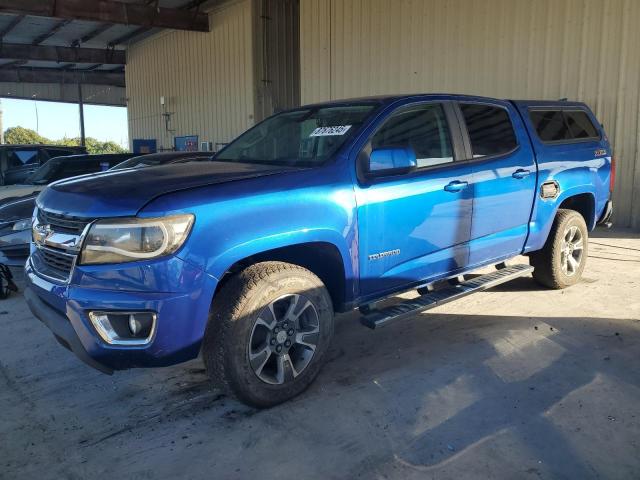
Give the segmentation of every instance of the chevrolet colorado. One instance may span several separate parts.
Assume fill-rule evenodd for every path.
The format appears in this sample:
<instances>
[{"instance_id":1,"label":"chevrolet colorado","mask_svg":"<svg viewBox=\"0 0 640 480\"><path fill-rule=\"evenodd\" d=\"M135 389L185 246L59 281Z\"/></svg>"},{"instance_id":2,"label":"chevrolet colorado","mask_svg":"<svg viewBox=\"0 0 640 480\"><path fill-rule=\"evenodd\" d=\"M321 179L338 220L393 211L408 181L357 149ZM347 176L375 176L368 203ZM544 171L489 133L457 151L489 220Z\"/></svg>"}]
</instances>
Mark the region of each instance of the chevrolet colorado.
<instances>
[{"instance_id":1,"label":"chevrolet colorado","mask_svg":"<svg viewBox=\"0 0 640 480\"><path fill-rule=\"evenodd\" d=\"M90 365L102 371L175 364L201 355L213 380L248 404L267 408L301 393L318 374L332 339L335 313L361 308L363 323L372 328L531 272L537 282L554 289L577 284L586 263L589 231L611 217L614 161L607 136L589 108L580 102L514 101L459 95L404 95L347 100L306 106L273 115L238 137L210 161L107 172L93 177L58 181L40 193L33 218L31 255L25 267L28 286L24 295L33 313L53 332L58 341ZM378 300L416 288L419 297L377 309ZM465 281L463 274L488 265L497 265L497 271ZM505 261L522 254L530 256L530 264L506 266Z\"/></svg>"}]
</instances>

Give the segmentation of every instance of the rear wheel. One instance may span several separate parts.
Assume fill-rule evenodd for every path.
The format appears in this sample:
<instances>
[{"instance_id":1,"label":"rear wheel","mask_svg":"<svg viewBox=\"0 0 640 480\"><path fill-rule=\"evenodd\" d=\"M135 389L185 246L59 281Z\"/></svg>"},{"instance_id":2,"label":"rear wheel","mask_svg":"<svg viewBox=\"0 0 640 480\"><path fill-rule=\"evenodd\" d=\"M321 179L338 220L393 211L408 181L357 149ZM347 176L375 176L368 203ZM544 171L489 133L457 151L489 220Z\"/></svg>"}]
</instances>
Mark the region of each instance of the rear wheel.
<instances>
[{"instance_id":1,"label":"rear wheel","mask_svg":"<svg viewBox=\"0 0 640 480\"><path fill-rule=\"evenodd\" d=\"M585 266L588 250L588 230L584 219L580 213L572 210L560 209L557 214L549 236L543 249L530 255L531 263L534 267L533 277L539 283L550 288L559 289L565 288L579 282Z\"/></svg>"},{"instance_id":2,"label":"rear wheel","mask_svg":"<svg viewBox=\"0 0 640 480\"><path fill-rule=\"evenodd\" d=\"M330 296L318 277L302 267L280 262L266 262L252 265L232 278L216 295L203 345L203 356L207 369L214 381L246 403L258 407L268 407L285 401L301 393L314 379L322 365L333 334L333 310Z\"/></svg>"}]
</instances>

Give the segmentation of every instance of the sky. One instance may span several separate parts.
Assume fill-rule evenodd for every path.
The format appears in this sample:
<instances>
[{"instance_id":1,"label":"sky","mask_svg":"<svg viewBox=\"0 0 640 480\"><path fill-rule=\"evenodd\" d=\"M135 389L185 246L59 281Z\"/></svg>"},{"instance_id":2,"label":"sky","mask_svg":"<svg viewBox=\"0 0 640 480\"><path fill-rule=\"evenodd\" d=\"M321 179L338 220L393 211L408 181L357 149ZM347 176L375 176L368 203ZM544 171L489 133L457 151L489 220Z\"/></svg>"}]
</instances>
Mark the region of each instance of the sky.
<instances>
[{"instance_id":1,"label":"sky","mask_svg":"<svg viewBox=\"0 0 640 480\"><path fill-rule=\"evenodd\" d=\"M41 135L52 140L57 140L65 137L79 137L80 133L78 104L25 100L7 99L3 98L1 102L3 111L3 124L5 129L16 126L21 126L35 130ZM125 107L116 107L85 105L84 107L86 136L95 138L101 141L112 141L128 149L127 112Z\"/></svg>"}]
</instances>

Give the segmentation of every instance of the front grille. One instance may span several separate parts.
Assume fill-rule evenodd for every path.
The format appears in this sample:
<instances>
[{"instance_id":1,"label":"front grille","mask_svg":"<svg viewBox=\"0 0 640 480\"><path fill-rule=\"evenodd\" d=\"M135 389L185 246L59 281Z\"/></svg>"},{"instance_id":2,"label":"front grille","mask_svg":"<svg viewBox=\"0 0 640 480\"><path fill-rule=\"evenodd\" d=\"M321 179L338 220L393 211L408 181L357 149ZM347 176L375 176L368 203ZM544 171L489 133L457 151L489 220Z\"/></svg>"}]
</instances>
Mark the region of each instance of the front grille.
<instances>
[{"instance_id":1,"label":"front grille","mask_svg":"<svg viewBox=\"0 0 640 480\"><path fill-rule=\"evenodd\" d=\"M46 244L46 239L44 245L38 244L36 249L32 256L32 264L35 270L43 276L56 281L67 282L69 281L79 252L73 249L66 249L60 248ZM53 232L79 237L84 231L87 225L91 223L92 219L63 215L42 210L38 210L38 223L44 225L48 225Z\"/></svg>"},{"instance_id":2,"label":"front grille","mask_svg":"<svg viewBox=\"0 0 640 480\"><path fill-rule=\"evenodd\" d=\"M40 210L38 212L38 219L40 224L49 224L54 231L79 235L83 232L85 228L93 219L69 216Z\"/></svg>"},{"instance_id":3,"label":"front grille","mask_svg":"<svg viewBox=\"0 0 640 480\"><path fill-rule=\"evenodd\" d=\"M46 247L38 247L32 256L32 263L35 269L42 275L56 280L65 282L69 280L76 258L75 254L66 253L57 249Z\"/></svg>"}]
</instances>

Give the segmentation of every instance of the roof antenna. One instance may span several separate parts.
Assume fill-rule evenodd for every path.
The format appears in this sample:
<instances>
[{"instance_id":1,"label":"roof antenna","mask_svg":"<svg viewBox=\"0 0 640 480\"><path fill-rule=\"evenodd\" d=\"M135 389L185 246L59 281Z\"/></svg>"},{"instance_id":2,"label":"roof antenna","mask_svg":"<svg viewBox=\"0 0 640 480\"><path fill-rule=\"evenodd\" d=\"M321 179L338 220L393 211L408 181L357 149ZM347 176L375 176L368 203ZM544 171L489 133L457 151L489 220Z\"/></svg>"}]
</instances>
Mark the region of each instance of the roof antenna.
<instances>
[{"instance_id":1,"label":"roof antenna","mask_svg":"<svg viewBox=\"0 0 640 480\"><path fill-rule=\"evenodd\" d=\"M564 98L561 98L557 101L563 102L567 102L568 100L568 98L566 97L562 97Z\"/></svg>"}]
</instances>

